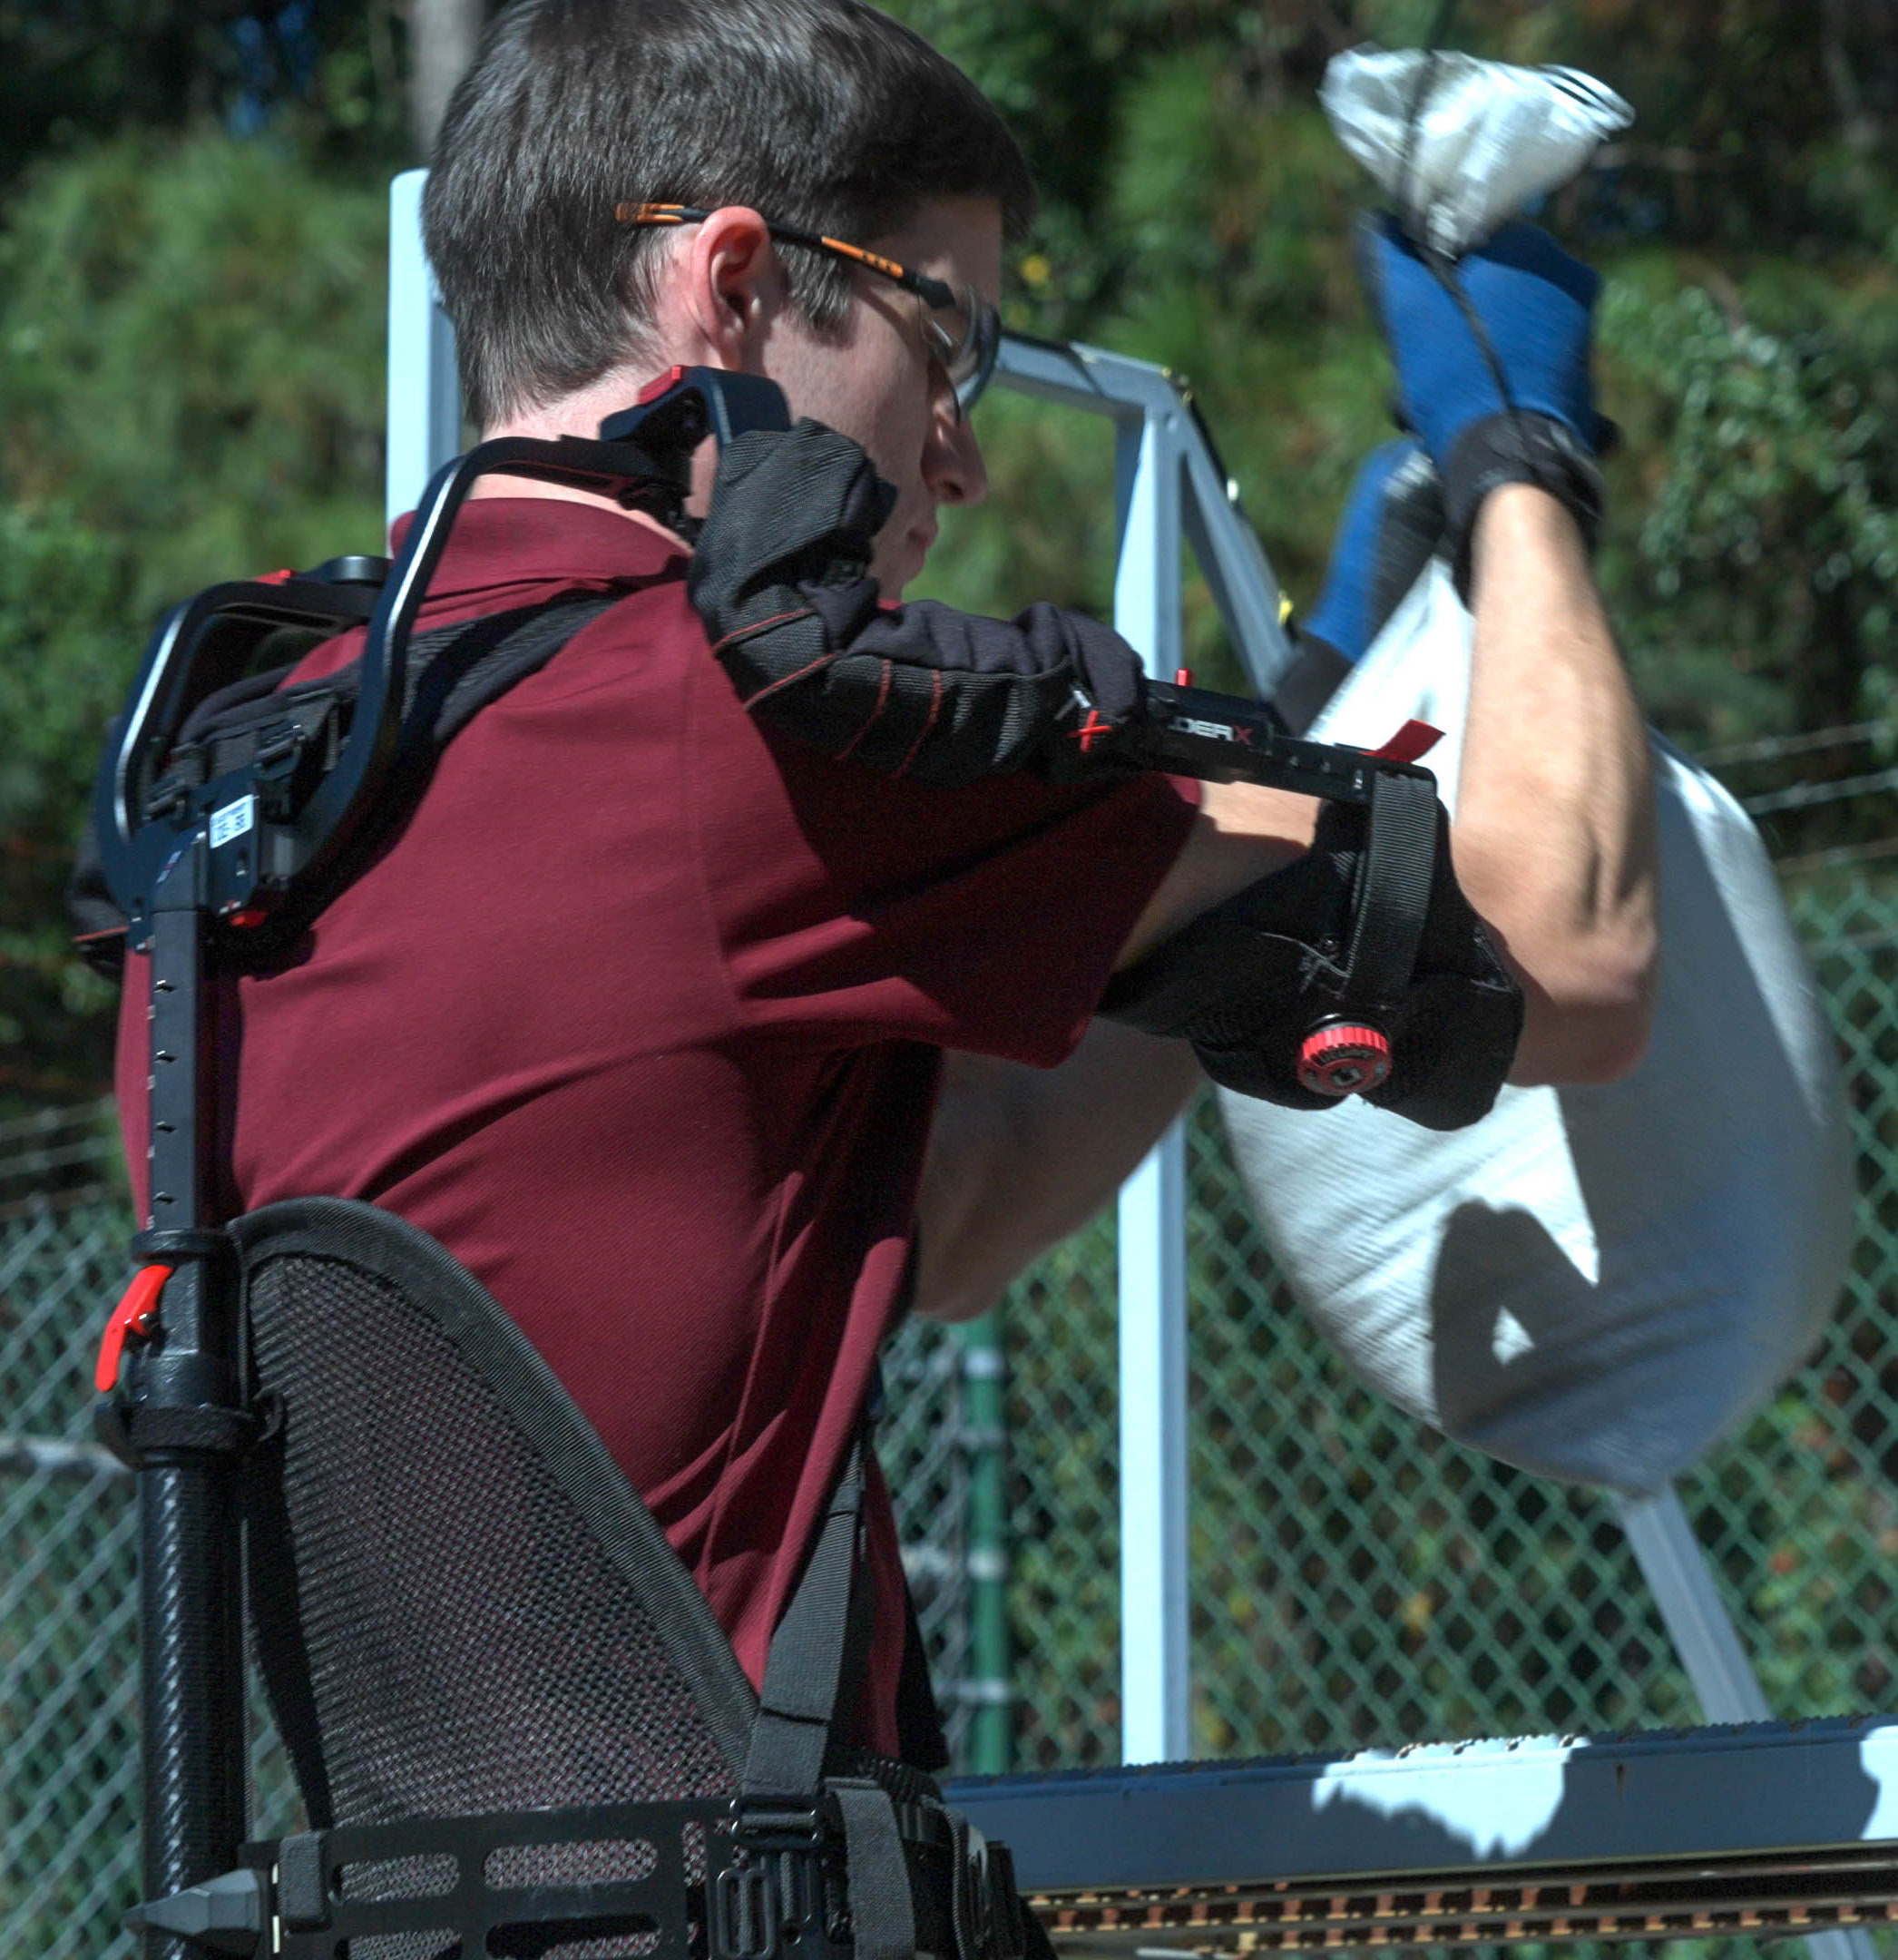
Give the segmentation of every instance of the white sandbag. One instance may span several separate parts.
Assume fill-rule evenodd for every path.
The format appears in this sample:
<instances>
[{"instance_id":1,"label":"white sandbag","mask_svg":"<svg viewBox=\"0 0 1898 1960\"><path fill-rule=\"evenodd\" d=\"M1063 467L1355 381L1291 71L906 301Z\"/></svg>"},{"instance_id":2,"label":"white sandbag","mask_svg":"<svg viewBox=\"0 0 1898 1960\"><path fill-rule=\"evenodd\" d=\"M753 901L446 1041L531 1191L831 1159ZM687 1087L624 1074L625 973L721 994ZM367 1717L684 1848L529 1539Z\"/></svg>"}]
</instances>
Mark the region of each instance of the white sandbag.
<instances>
[{"instance_id":1,"label":"white sandbag","mask_svg":"<svg viewBox=\"0 0 1898 1960\"><path fill-rule=\"evenodd\" d=\"M1617 93L1578 70L1512 66L1451 52L1383 51L1365 46L1336 56L1328 64L1318 98L1339 138L1400 209L1420 214L1427 243L1453 259L1488 238L1505 220L1576 175L1601 140L1632 124L1634 113ZM1420 87L1424 97L1412 126Z\"/></svg>"},{"instance_id":2,"label":"white sandbag","mask_svg":"<svg viewBox=\"0 0 1898 1960\"><path fill-rule=\"evenodd\" d=\"M1505 1089L1489 1117L1462 1132L1433 1133L1355 1100L1323 1113L1296 1112L1225 1093L1221 1102L1237 1161L1262 1225L1302 1304L1361 1378L1448 1436L1525 1468L1639 1494L1657 1490L1769 1394L1808 1352L1831 1310L1846 1270L1854 1199L1847 1119L1833 1041L1757 834L1729 794L1656 737L1660 848L1661 986L1651 1046L1633 1074L1608 1087ZM1470 619L1439 562L1432 564L1311 731L1314 738L1375 748L1412 715L1445 730L1447 739L1425 758L1453 810L1469 671Z\"/></svg>"}]
</instances>

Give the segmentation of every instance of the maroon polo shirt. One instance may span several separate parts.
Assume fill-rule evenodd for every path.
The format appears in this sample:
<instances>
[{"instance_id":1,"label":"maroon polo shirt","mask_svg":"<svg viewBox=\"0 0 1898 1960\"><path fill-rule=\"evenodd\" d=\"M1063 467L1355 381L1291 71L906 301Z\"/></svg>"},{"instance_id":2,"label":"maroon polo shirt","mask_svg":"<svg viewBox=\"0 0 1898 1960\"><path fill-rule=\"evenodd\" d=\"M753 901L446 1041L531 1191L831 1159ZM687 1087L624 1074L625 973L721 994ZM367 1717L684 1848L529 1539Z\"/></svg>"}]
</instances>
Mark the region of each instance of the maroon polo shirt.
<instances>
[{"instance_id":1,"label":"maroon polo shirt","mask_svg":"<svg viewBox=\"0 0 1898 1960\"><path fill-rule=\"evenodd\" d=\"M905 1272L942 1047L1052 1065L1078 1041L1127 935L1188 835L1192 790L1156 777L1079 792L1015 777L945 792L885 778L766 733L741 710L686 598L681 549L604 508L526 497L474 502L463 512L422 619L433 625L587 589L626 596L457 736L400 839L320 916L306 956L240 987L234 1171L241 1206L326 1193L382 1204L430 1232L484 1281L541 1350L643 1496L709 1601L754 1683L842 1462ZM903 1615L889 1495L872 1480L868 1538L876 1602L862 1740L892 1752ZM119 1080L135 1179L144 1169L145 986L135 970L127 985ZM360 651L357 634L317 651L300 674L328 671Z\"/></svg>"}]
</instances>

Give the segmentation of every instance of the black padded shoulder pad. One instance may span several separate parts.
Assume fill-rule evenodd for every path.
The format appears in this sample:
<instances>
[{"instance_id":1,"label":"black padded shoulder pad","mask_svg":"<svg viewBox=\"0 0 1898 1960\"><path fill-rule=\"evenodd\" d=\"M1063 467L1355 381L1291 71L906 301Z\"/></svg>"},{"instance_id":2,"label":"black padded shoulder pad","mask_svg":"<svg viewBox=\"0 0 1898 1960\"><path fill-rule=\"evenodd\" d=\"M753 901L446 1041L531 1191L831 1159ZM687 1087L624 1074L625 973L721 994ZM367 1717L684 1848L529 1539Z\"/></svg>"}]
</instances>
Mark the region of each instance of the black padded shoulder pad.
<instances>
[{"instance_id":1,"label":"black padded shoulder pad","mask_svg":"<svg viewBox=\"0 0 1898 1960\"><path fill-rule=\"evenodd\" d=\"M1455 882L1443 808L1435 804L1435 848L1415 958L1402 974L1376 977L1368 995L1352 975L1365 886L1367 814L1363 807L1327 802L1321 809L1314 846L1306 855L1199 916L1110 985L1100 1012L1150 1034L1189 1039L1211 1079L1223 1086L1287 1106L1316 1111L1334 1106L1336 1098L1317 1093L1300 1082L1297 1063L1307 1036L1330 1023L1366 1016L1380 1025L1390 1042L1391 1073L1365 1099L1433 1130L1462 1128L1489 1112L1513 1058L1522 1022L1522 995Z\"/></svg>"},{"instance_id":2,"label":"black padded shoulder pad","mask_svg":"<svg viewBox=\"0 0 1898 1960\"><path fill-rule=\"evenodd\" d=\"M1075 746L1060 739L1070 730L1115 728L1141 703L1144 681L1138 656L1115 632L1087 617L1042 603L1008 622L965 613L929 601L885 609L867 565L895 496L854 441L807 419L785 431L749 430L725 446L689 573L689 594L743 704L758 720L833 755L940 788L1030 768L1058 774Z\"/></svg>"}]
</instances>

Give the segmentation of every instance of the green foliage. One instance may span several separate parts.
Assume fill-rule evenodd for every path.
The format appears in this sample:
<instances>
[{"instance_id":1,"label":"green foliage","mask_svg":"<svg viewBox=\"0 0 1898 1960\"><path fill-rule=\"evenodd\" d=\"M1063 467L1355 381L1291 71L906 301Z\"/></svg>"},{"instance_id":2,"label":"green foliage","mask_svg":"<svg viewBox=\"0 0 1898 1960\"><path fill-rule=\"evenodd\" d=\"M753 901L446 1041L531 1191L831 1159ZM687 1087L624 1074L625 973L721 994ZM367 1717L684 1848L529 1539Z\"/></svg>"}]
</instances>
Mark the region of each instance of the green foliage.
<instances>
[{"instance_id":1,"label":"green foliage","mask_svg":"<svg viewBox=\"0 0 1898 1960\"><path fill-rule=\"evenodd\" d=\"M77 1099L99 1082L97 1054L75 1055L48 1034L73 1023L98 1025L108 1000L104 987L72 955L54 913L103 727L122 691L125 566L122 555L65 506L0 507L0 628L6 652L0 662L0 727L7 731L0 763L0 1107Z\"/></svg>"},{"instance_id":2,"label":"green foliage","mask_svg":"<svg viewBox=\"0 0 1898 1960\"><path fill-rule=\"evenodd\" d=\"M378 546L385 220L381 193L329 182L279 145L204 135L180 141L132 135L39 168L14 198L0 248L0 723L8 732L0 760L0 1105L94 1093L105 1080L108 995L69 954L59 896L103 730L161 609L216 579Z\"/></svg>"},{"instance_id":3,"label":"green foliage","mask_svg":"<svg viewBox=\"0 0 1898 1960\"><path fill-rule=\"evenodd\" d=\"M1877 270L1855 291L1774 293L1766 273L1747 281L1661 293L1634 277L1612 284L1602 309L1601 341L1640 429L1620 501L1639 520L1635 557L1616 564L1621 612L1651 710L1691 738L1725 740L1760 730L1822 727L1889 711L1894 671L1894 605L1898 605L1898 380L1891 362L1898 334L1891 323L1892 273Z\"/></svg>"},{"instance_id":4,"label":"green foliage","mask_svg":"<svg viewBox=\"0 0 1898 1960\"><path fill-rule=\"evenodd\" d=\"M249 0L0 0L0 185L34 162L132 127L177 131L216 121L236 132L270 128L316 152L395 163L404 153L397 8L388 0L295 0L282 6L257 7Z\"/></svg>"},{"instance_id":5,"label":"green foliage","mask_svg":"<svg viewBox=\"0 0 1898 1960\"><path fill-rule=\"evenodd\" d=\"M382 408L382 293L386 280L386 219L381 196L329 183L275 144L202 136L176 143L125 138L38 173L15 204L0 259L0 412L8 425L7 488L18 499L64 495L101 531L124 542L134 575L130 598L142 613L260 558L278 564L375 546Z\"/></svg>"}]
</instances>

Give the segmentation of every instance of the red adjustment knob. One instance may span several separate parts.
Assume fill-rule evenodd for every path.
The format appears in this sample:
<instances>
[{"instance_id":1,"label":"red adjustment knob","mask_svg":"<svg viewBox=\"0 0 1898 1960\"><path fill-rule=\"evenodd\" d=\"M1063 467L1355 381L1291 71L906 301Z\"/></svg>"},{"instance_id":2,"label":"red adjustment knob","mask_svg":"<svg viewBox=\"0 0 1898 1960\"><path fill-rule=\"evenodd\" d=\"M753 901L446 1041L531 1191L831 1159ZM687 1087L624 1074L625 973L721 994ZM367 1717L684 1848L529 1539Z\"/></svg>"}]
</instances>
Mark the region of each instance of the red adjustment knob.
<instances>
[{"instance_id":1,"label":"red adjustment knob","mask_svg":"<svg viewBox=\"0 0 1898 1960\"><path fill-rule=\"evenodd\" d=\"M1341 1022L1324 1025L1308 1034L1301 1046L1297 1067L1298 1081L1306 1090L1320 1095L1340 1098L1374 1090L1389 1078L1392 1063L1389 1042L1380 1031L1365 1024Z\"/></svg>"},{"instance_id":2,"label":"red adjustment knob","mask_svg":"<svg viewBox=\"0 0 1898 1960\"><path fill-rule=\"evenodd\" d=\"M108 1322L102 1342L95 1375L95 1386L101 1394L110 1394L116 1385L121 1358L127 1338L144 1340L156 1329L158 1296L173 1270L171 1265L154 1264L143 1268L134 1278Z\"/></svg>"}]
</instances>

